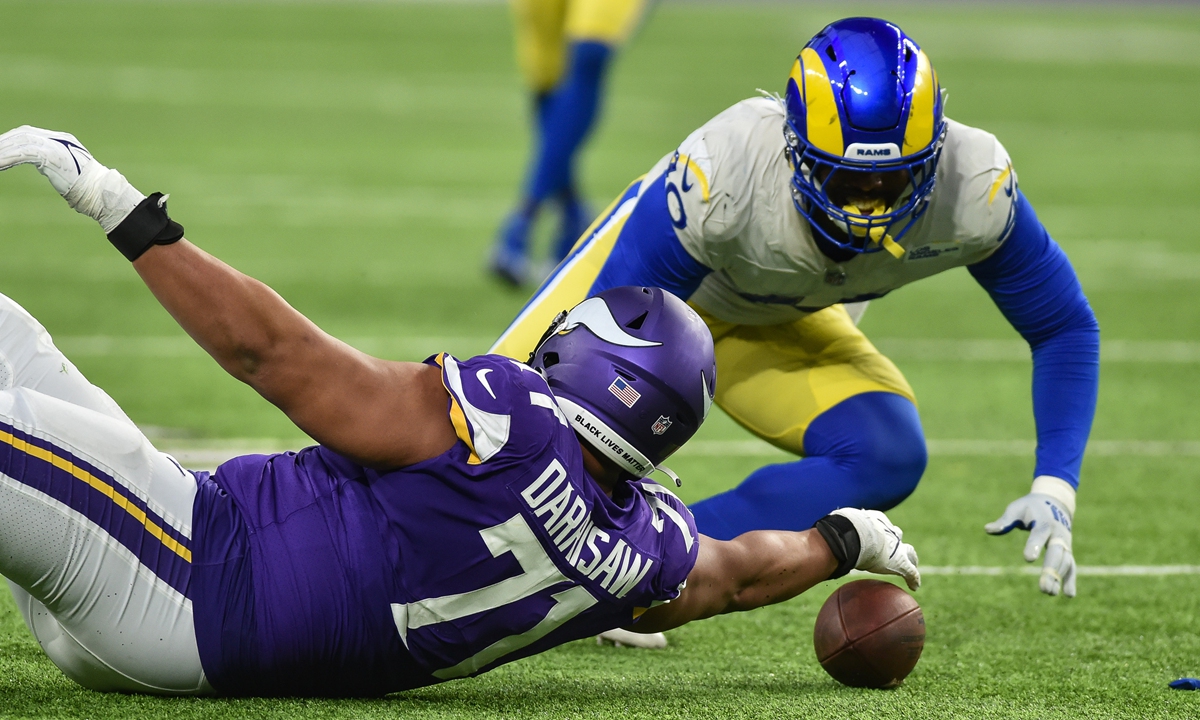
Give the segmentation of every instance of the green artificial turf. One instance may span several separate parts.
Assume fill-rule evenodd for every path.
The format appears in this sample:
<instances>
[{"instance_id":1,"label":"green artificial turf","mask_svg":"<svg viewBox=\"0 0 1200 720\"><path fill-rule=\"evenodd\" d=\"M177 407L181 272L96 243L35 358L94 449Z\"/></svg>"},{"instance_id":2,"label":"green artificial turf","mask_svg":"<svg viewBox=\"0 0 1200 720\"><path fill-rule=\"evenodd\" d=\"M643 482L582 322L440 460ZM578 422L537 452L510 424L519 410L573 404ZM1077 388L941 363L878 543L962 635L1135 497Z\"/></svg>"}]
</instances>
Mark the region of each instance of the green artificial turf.
<instances>
[{"instance_id":1,"label":"green artificial turf","mask_svg":"<svg viewBox=\"0 0 1200 720\"><path fill-rule=\"evenodd\" d=\"M0 130L26 123L70 131L143 190L171 192L171 210L199 245L268 283L327 330L383 357L414 359L444 348L463 355L484 351L526 299L489 281L481 270L494 233L516 197L528 148L527 98L514 66L508 14L503 4L356 2L0 2ZM996 133L1013 157L1023 191L1076 265L1106 341L1191 343L1191 361L1164 356L1105 363L1093 439L1105 441L1199 441L1200 241L1194 218L1200 185L1200 11L1192 7L985 4L660 3L614 66L602 123L581 162L583 187L598 209L702 122L759 88L780 91L792 58L811 34L840 15L886 13L924 45L949 92L948 115ZM655 654L575 643L482 676L376 701L173 700L102 695L75 688L39 653L5 594L0 593L0 717L822 717L1200 717L1200 693L1169 691L1167 681L1200 674L1200 576L1081 578L1076 600L1043 598L1032 576L929 576L919 593L930 631L922 662L897 691L851 691L826 678L810 650L812 622L832 583L783 605L709 620L670 633L671 647ZM33 169L22 168L0 175L0 289L33 311L92 381L108 390L137 422L167 438L222 442L250 438L299 445L305 438L276 410L230 379L187 340L91 222L71 212ZM1085 461L1074 541L1084 565L1198 564L1200 489L1195 455L1091 454ZM934 455L918 491L892 513L927 565L1018 566L1022 537L987 538L981 528L1028 486L1031 455ZM897 351L896 360L918 393L927 435L935 440L1032 440L1027 359L957 360ZM861 326L886 349L914 341L1018 340L986 296L961 269L902 289L872 305ZM671 465L684 476L683 498L693 501L728 488L757 466L786 456L753 450L714 454L685 449ZM749 439L730 419L716 413L696 440L711 444Z\"/></svg>"}]
</instances>

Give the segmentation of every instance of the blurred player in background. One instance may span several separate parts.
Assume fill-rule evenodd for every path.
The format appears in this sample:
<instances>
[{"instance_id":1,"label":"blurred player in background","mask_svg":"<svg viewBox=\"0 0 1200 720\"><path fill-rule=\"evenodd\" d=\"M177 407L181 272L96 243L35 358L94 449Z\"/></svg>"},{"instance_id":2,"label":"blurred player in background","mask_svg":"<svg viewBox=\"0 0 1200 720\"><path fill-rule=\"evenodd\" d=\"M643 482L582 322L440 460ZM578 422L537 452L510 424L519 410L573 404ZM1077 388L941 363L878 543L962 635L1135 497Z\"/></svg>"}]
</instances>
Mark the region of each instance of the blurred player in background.
<instances>
[{"instance_id":1,"label":"blurred player in background","mask_svg":"<svg viewBox=\"0 0 1200 720\"><path fill-rule=\"evenodd\" d=\"M560 211L560 229L548 253L551 266L562 259L593 218L576 182L575 162L578 151L591 130L599 112L604 80L614 52L636 28L651 0L512 0L518 63L532 92L535 134L534 151L517 208L510 215L501 230L491 256L490 269L501 280L518 287L531 278L530 234L540 210L548 203L555 203Z\"/></svg>"},{"instance_id":2,"label":"blurred player in background","mask_svg":"<svg viewBox=\"0 0 1200 720\"><path fill-rule=\"evenodd\" d=\"M704 617L780 602L854 568L901 575L913 590L920 585L916 554L882 513L852 509L829 515L804 532L757 532L726 542L700 536L685 504L647 476L696 432L711 406L716 371L711 335L693 309L661 289L622 286L597 295L554 319L529 365L493 354L460 361L443 352L417 364L373 359L323 332L271 290L187 242L158 193L145 197L118 172L99 163L73 136L24 126L0 136L0 169L34 164L73 208L97 221L165 309L225 370L274 404L319 444L299 452L235 457L211 474L189 472L155 448L110 397L85 379L32 316L0 294L0 568L32 633L52 661L75 682L96 690L166 694L374 696L473 675L575 639L621 626L649 634Z\"/></svg>"},{"instance_id":3,"label":"blurred player in background","mask_svg":"<svg viewBox=\"0 0 1200 720\"><path fill-rule=\"evenodd\" d=\"M562 309L608 287L631 283L664 287L696 307L713 332L720 377L715 400L732 418L761 438L802 458L758 469L736 488L692 506L701 533L726 539L759 528L799 529L838 507L892 508L912 493L926 468L926 446L913 392L900 371L855 326L868 301L916 280L964 265L1028 343L1033 353L1033 406L1038 440L1033 485L985 530L998 535L1016 528L1032 530L1024 555L1031 562L1047 549L1039 585L1046 594L1076 594L1071 526L1081 463L1094 414L1098 384L1099 327L1070 264L1019 189L1009 155L993 135L943 117L944 96L928 56L897 26L878 19L854 18L833 23L810 40L794 63L783 96L743 100L705 124L625 191L599 218L495 344L492 351L525 359L547 321ZM954 307L929 307L929 313L958 313Z\"/></svg>"}]
</instances>

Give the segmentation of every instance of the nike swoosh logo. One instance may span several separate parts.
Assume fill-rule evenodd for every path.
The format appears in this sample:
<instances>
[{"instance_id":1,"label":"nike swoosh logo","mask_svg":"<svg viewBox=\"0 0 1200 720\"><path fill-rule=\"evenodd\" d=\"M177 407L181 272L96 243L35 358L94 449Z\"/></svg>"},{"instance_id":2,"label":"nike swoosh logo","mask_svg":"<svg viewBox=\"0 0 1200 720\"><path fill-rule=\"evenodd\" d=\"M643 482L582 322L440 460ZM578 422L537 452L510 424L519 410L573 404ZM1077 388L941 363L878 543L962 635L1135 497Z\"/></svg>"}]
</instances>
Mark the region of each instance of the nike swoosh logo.
<instances>
[{"instance_id":1,"label":"nike swoosh logo","mask_svg":"<svg viewBox=\"0 0 1200 720\"><path fill-rule=\"evenodd\" d=\"M494 399L498 399L497 398L486 378L487 374L493 371L493 368L480 369L476 374L479 381L491 396Z\"/></svg>"},{"instance_id":2,"label":"nike swoosh logo","mask_svg":"<svg viewBox=\"0 0 1200 720\"><path fill-rule=\"evenodd\" d=\"M66 148L76 165L77 171L81 173L81 168L79 162L74 153L75 148L80 151L88 158L91 157L85 148L75 143L69 141L56 138L51 139L61 144Z\"/></svg>"}]
</instances>

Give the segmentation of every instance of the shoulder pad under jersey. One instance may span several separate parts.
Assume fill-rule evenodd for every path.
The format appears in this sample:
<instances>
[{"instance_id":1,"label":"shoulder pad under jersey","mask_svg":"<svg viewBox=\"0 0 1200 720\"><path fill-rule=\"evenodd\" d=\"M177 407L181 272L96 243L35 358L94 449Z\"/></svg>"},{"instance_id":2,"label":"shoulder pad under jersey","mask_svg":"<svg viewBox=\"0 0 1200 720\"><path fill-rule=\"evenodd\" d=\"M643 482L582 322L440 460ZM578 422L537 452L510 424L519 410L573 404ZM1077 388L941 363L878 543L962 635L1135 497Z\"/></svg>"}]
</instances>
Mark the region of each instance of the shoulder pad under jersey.
<instances>
[{"instance_id":1,"label":"shoulder pad under jersey","mask_svg":"<svg viewBox=\"0 0 1200 720\"><path fill-rule=\"evenodd\" d=\"M501 355L482 355L461 361L445 352L428 358L427 362L442 368L443 383L450 396L449 415L458 437L470 450L468 464L474 465L486 462L502 454L524 456L539 453L567 423L542 376L528 366Z\"/></svg>"}]
</instances>

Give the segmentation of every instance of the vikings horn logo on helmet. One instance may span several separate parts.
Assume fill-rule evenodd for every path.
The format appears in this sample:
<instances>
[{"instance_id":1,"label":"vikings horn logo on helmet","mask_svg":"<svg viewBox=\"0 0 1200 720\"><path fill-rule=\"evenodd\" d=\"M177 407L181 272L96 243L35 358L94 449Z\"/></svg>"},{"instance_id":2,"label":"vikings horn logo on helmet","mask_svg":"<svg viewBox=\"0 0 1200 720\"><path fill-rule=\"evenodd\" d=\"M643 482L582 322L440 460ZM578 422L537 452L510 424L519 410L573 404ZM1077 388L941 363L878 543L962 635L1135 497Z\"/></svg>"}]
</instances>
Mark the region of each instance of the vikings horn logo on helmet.
<instances>
[{"instance_id":1,"label":"vikings horn logo on helmet","mask_svg":"<svg viewBox=\"0 0 1200 720\"><path fill-rule=\"evenodd\" d=\"M620 327L608 306L602 298L594 297L580 303L568 313L557 333L565 333L579 326L584 326L600 339L608 343L624 347L652 347L661 346L661 342L648 341L633 336Z\"/></svg>"}]
</instances>

